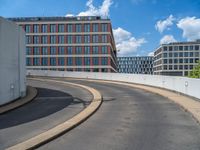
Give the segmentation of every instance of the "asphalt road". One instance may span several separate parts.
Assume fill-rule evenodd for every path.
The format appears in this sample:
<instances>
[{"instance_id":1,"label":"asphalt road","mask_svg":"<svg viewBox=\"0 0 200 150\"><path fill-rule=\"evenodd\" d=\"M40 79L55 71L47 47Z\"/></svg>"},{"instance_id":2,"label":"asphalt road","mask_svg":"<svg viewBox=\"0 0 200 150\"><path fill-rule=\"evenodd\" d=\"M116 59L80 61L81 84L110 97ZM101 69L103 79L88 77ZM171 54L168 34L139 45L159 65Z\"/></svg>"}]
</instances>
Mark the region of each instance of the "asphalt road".
<instances>
[{"instance_id":1,"label":"asphalt road","mask_svg":"<svg viewBox=\"0 0 200 150\"><path fill-rule=\"evenodd\" d=\"M78 81L74 80L73 82L87 85L93 87L101 92L104 98L104 102L98 111L86 121L71 131L40 147L37 149L44 150L115 150L200 150L200 126L190 115L177 105L161 96L138 89L134 89L126 86L122 86L113 84L97 83L82 81Z\"/></svg>"},{"instance_id":2,"label":"asphalt road","mask_svg":"<svg viewBox=\"0 0 200 150\"><path fill-rule=\"evenodd\" d=\"M92 99L92 95L87 91L81 88L68 85L67 87L59 84L51 83L36 81L29 81L29 85L36 87L38 87L38 94L36 98L31 102L21 107L7 113L0 115L0 150L18 143L30 138L51 128L69 119L82 110L89 104Z\"/></svg>"}]
</instances>

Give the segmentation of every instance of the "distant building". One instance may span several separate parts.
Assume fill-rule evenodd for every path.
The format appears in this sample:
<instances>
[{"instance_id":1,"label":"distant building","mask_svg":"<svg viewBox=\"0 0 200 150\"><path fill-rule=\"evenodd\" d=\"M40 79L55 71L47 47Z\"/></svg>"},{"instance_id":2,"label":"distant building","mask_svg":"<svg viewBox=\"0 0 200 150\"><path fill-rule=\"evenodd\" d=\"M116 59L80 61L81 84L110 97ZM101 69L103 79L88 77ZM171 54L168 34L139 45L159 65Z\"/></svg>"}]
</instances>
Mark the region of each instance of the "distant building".
<instances>
[{"instance_id":1,"label":"distant building","mask_svg":"<svg viewBox=\"0 0 200 150\"><path fill-rule=\"evenodd\" d=\"M2 105L12 101L20 97L22 97L26 95L26 74L25 69L26 71L25 64L25 33L22 28L17 25L16 24L1 17L0 18L0 105Z\"/></svg>"},{"instance_id":2,"label":"distant building","mask_svg":"<svg viewBox=\"0 0 200 150\"><path fill-rule=\"evenodd\" d=\"M196 40L198 41L190 42L176 42L162 45L158 48L156 50L154 53L154 74L157 75L162 75L181 76L187 76L189 71L191 71L200 59L200 40Z\"/></svg>"},{"instance_id":3,"label":"distant building","mask_svg":"<svg viewBox=\"0 0 200 150\"><path fill-rule=\"evenodd\" d=\"M101 19L101 17L93 16L89 17L41 17L19 18L8 18L24 28L26 32L26 59L27 69L48 70L73 71L105 72L117 72L116 46L115 45L112 29L111 22L109 19Z\"/></svg>"},{"instance_id":4,"label":"distant building","mask_svg":"<svg viewBox=\"0 0 200 150\"><path fill-rule=\"evenodd\" d=\"M118 59L118 72L121 73L125 73L142 74L153 74L153 57L151 56L142 56L138 57L134 56L136 57L120 57L116 58Z\"/></svg>"}]
</instances>

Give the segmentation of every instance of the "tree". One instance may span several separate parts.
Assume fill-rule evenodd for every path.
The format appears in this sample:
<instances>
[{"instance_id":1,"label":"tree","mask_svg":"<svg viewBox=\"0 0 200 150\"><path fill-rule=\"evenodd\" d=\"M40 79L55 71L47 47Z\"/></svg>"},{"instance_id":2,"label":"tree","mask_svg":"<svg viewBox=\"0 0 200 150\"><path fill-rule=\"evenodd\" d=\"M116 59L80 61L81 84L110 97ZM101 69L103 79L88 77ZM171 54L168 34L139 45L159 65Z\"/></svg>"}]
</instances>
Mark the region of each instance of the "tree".
<instances>
[{"instance_id":1,"label":"tree","mask_svg":"<svg viewBox=\"0 0 200 150\"><path fill-rule=\"evenodd\" d=\"M192 71L191 70L188 77L193 78L200 78L200 60L197 65L197 66L194 67Z\"/></svg>"}]
</instances>

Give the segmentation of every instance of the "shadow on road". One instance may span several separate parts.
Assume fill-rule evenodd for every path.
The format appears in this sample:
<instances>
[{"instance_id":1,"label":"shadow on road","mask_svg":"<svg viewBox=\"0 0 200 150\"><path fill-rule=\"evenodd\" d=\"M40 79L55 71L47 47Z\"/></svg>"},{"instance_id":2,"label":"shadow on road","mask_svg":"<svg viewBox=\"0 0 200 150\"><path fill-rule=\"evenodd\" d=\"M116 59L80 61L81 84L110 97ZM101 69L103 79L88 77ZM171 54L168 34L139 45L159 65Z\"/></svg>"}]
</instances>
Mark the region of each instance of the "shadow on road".
<instances>
[{"instance_id":1,"label":"shadow on road","mask_svg":"<svg viewBox=\"0 0 200 150\"><path fill-rule=\"evenodd\" d=\"M82 103L85 108L87 104L84 100L76 98L73 98L72 95L62 92L54 90L47 89L41 88L37 88L38 92L38 94L36 98L31 102L21 107L1 115L0 116L0 129L2 129L18 125L32 121L45 117L59 111L63 109L69 105L73 105L75 104Z\"/></svg>"}]
</instances>

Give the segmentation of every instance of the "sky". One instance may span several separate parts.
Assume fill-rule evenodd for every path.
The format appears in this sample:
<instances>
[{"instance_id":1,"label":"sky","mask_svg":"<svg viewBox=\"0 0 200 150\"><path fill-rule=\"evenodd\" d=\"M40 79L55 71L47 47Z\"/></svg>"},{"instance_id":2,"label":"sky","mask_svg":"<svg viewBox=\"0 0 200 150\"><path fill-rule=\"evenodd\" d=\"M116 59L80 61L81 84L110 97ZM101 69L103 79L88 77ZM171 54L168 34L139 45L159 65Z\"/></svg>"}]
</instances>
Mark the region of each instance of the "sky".
<instances>
[{"instance_id":1,"label":"sky","mask_svg":"<svg viewBox=\"0 0 200 150\"><path fill-rule=\"evenodd\" d=\"M84 16L91 15L89 16L97 15L103 18L110 18L112 23L113 31L119 56L141 56L152 55L152 52L161 44L179 41L193 41L200 38L200 0L0 0L0 16L5 17L19 17L64 16Z\"/></svg>"}]
</instances>

